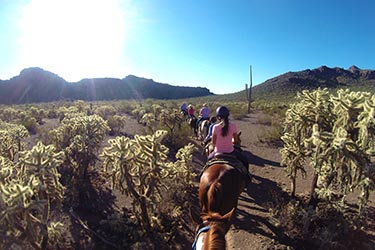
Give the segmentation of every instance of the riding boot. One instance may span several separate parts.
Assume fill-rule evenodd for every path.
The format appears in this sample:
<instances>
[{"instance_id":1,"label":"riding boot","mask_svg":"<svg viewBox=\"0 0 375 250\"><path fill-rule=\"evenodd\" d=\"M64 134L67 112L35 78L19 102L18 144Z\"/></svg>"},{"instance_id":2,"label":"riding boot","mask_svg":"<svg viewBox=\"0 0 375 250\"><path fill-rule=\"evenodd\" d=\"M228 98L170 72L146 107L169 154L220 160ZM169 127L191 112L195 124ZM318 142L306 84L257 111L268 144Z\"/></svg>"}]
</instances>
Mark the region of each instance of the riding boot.
<instances>
[{"instance_id":1,"label":"riding boot","mask_svg":"<svg viewBox=\"0 0 375 250\"><path fill-rule=\"evenodd\" d=\"M245 175L247 180L251 183L252 181L252 175L250 173L248 168L249 164L247 159L242 153L242 152L237 149L236 148L233 152L234 155L241 161L244 166L243 170L243 174Z\"/></svg>"}]
</instances>

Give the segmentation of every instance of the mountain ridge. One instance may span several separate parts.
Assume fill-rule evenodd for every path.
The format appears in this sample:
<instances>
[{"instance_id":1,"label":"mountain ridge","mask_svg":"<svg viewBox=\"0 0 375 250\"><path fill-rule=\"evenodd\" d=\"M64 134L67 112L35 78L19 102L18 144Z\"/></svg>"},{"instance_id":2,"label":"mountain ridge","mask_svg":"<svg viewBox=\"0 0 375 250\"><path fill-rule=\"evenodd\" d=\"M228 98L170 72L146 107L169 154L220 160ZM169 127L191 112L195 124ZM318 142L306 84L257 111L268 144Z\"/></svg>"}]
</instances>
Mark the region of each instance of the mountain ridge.
<instances>
[{"instance_id":1,"label":"mountain ridge","mask_svg":"<svg viewBox=\"0 0 375 250\"><path fill-rule=\"evenodd\" d=\"M313 90L319 88L327 88L333 90L340 88L347 88L353 91L363 91L375 93L375 70L367 69L361 69L354 65L351 66L347 69L336 67L331 68L324 65L314 69L307 69L299 71L290 71L271 78L257 85L252 87L252 100L260 100L276 102L288 102L294 99L295 94L304 90ZM215 99L219 101L226 101L235 100L247 102L247 96L245 88L244 90L229 94L215 96Z\"/></svg>"},{"instance_id":2,"label":"mountain ridge","mask_svg":"<svg viewBox=\"0 0 375 250\"><path fill-rule=\"evenodd\" d=\"M117 78L85 78L77 82L68 82L56 74L37 67L30 67L22 70L19 75L13 77L8 80L0 80L0 104L15 104L30 103L47 102L65 100L83 100L88 101L109 100L132 99L145 99L149 98L160 99L173 99L198 97L212 95L208 88L196 87L174 86L169 84L156 82L150 79L129 75L121 79Z\"/></svg>"},{"instance_id":3,"label":"mountain ridge","mask_svg":"<svg viewBox=\"0 0 375 250\"><path fill-rule=\"evenodd\" d=\"M131 75L121 79L117 78L85 78L77 82L68 82L56 74L39 68L35 67L23 69L18 76L13 77L7 81L0 80L0 104L13 104L45 102L64 100L83 100L88 101L107 100L135 99L140 100L149 98L156 99L176 99L202 97L209 97L221 100L231 100L246 101L246 95L245 90L230 94L219 95L215 95L206 88L198 87L188 87L174 86L169 84L156 82L152 79L148 79ZM324 65L314 69L308 69L294 72L290 71L275 77L269 79L262 83L257 85L252 88L252 99L282 98L286 99L305 89L310 90L318 88L328 88L332 89L341 88L348 88L356 91L360 90L365 91L375 92L375 70L363 69L353 65L346 69L335 67L331 68Z\"/></svg>"},{"instance_id":4,"label":"mountain ridge","mask_svg":"<svg viewBox=\"0 0 375 250\"><path fill-rule=\"evenodd\" d=\"M329 88L352 87L355 85L375 85L375 70L361 69L354 65L348 68L347 70L342 68L336 67L331 68L323 65L323 66L314 69L310 69L294 72L288 72L267 80L261 84L254 86L253 90L255 94L262 94L272 92L277 88L279 93L299 91L303 89L315 89L320 87L322 88L326 87Z\"/></svg>"}]
</instances>

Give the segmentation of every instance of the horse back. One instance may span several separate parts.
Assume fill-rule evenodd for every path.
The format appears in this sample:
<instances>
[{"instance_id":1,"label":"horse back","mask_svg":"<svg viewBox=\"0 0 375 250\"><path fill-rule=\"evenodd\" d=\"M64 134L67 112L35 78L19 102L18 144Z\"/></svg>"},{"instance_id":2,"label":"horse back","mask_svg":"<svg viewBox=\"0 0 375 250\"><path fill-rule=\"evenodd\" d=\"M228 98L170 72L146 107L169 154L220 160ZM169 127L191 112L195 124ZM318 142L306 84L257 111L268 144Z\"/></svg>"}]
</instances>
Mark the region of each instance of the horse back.
<instances>
[{"instance_id":1,"label":"horse back","mask_svg":"<svg viewBox=\"0 0 375 250\"><path fill-rule=\"evenodd\" d=\"M202 175L200 180L199 191L199 197L200 201L201 209L203 213L213 212L217 212L223 215L229 212L234 208L237 207L238 198L243 189L245 185L244 180L241 174L233 167L228 164L214 164L204 171Z\"/></svg>"}]
</instances>

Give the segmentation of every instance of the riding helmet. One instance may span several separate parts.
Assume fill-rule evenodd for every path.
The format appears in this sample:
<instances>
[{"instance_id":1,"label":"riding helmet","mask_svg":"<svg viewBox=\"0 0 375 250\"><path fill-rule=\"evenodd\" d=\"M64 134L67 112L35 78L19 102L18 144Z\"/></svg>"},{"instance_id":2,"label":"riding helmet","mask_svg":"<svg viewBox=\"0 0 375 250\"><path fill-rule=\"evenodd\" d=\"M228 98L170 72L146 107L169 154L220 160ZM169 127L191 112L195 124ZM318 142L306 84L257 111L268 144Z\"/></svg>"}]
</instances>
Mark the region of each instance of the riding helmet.
<instances>
[{"instance_id":1,"label":"riding helmet","mask_svg":"<svg viewBox=\"0 0 375 250\"><path fill-rule=\"evenodd\" d=\"M229 111L227 107L223 106L219 106L216 111L216 116L219 117L224 118L229 116Z\"/></svg>"}]
</instances>

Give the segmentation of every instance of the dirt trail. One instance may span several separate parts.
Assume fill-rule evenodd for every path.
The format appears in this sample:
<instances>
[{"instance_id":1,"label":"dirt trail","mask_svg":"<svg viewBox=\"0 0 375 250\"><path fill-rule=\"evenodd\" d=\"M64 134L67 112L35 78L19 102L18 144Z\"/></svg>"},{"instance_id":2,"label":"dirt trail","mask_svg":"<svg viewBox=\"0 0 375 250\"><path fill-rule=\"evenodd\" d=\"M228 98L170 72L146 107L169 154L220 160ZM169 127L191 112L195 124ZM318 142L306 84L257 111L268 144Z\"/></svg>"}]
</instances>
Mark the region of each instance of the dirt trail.
<instances>
[{"instance_id":1,"label":"dirt trail","mask_svg":"<svg viewBox=\"0 0 375 250\"><path fill-rule=\"evenodd\" d=\"M227 248L239 250L288 249L293 249L289 242L291 242L289 238L277 226L277 222L270 216L270 212L266 208L268 203L290 193L290 182L285 173L284 168L280 166L281 157L280 148L271 147L263 143L260 143L258 137L266 130L271 128L258 123L259 113L252 113L246 119L234 121L242 132L242 144L250 162L250 170L254 177L250 192L243 192L239 199L238 208L234 222L230 230L227 235ZM297 186L296 193L300 195L307 195L310 188L310 179L311 173L308 173L308 178L305 180L301 178L297 178ZM373 192L370 198L373 211L375 201L375 193ZM372 227L373 231L368 233L375 236L375 227Z\"/></svg>"},{"instance_id":2,"label":"dirt trail","mask_svg":"<svg viewBox=\"0 0 375 250\"><path fill-rule=\"evenodd\" d=\"M250 192L243 192L240 197L235 219L231 228L227 234L227 249L244 250L287 249L294 249L290 244L291 240L277 227L277 222L270 215L266 205L285 195L288 195L290 191L290 183L288 178L286 177L284 169L280 165L281 158L280 149L260 142L257 136L261 136L266 130L272 128L258 122L259 113L253 113L241 120L234 120L238 128L242 133L241 137L243 148L247 156L250 163L250 171L254 177ZM301 195L307 195L310 188L310 179L305 180L299 177L297 180L296 194ZM135 120L129 119L126 126L126 131L132 134L144 134L144 128L140 127ZM204 166L204 160L198 152L192 160L199 166ZM372 240L375 243L375 218L372 224L373 232L369 233L374 236ZM372 202L372 209L374 212L375 193L373 192L370 199ZM312 175L308 171L308 177Z\"/></svg>"},{"instance_id":3,"label":"dirt trail","mask_svg":"<svg viewBox=\"0 0 375 250\"><path fill-rule=\"evenodd\" d=\"M280 166L281 157L279 152L279 148L271 148L267 145L260 143L258 138L268 127L258 123L258 118L259 114L255 113L242 120L238 120L234 121L242 133L241 137L243 148L248 157L250 164L250 172L253 174L254 178L251 190L246 193L244 191L240 197L236 217L230 231L227 234L228 249L268 249L272 242L280 238L280 232L269 222L269 211L262 206L271 196L272 192L282 192L281 186L286 188L286 178L283 170Z\"/></svg>"}]
</instances>

